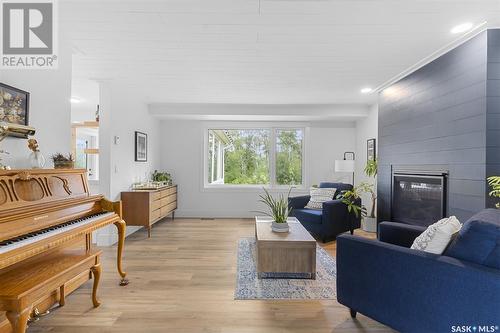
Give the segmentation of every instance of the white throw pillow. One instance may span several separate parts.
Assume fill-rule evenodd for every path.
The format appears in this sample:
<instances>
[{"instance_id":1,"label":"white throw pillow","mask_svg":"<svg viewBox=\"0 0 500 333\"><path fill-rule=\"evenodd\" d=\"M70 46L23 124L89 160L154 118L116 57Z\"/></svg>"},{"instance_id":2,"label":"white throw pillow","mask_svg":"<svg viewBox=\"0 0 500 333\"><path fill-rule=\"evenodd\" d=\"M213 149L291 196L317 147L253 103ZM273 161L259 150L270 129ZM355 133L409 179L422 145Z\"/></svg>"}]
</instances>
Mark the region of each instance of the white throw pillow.
<instances>
[{"instance_id":1,"label":"white throw pillow","mask_svg":"<svg viewBox=\"0 0 500 333\"><path fill-rule=\"evenodd\" d=\"M322 209L323 206L322 206L324 202L332 200L336 192L336 188L321 188L311 187L310 190L310 196L311 196L310 200L306 206L305 207L305 208L312 209Z\"/></svg>"},{"instance_id":2,"label":"white throw pillow","mask_svg":"<svg viewBox=\"0 0 500 333\"><path fill-rule=\"evenodd\" d=\"M462 225L455 216L450 216L452 217L444 218L431 225L420 235L415 239L410 249L414 249L437 254L442 254L451 240L453 235L461 229Z\"/></svg>"}]
</instances>

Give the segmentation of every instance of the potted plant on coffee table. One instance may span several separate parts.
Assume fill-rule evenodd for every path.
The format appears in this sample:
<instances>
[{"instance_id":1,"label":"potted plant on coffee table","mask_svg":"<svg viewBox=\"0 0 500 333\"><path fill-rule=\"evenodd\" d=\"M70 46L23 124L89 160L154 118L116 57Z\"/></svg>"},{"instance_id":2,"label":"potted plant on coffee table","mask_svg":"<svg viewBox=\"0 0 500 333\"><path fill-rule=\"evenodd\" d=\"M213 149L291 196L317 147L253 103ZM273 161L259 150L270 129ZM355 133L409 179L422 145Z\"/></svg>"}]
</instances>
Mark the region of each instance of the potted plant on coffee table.
<instances>
[{"instance_id":1,"label":"potted plant on coffee table","mask_svg":"<svg viewBox=\"0 0 500 333\"><path fill-rule=\"evenodd\" d=\"M260 199L259 201L268 207L268 212L256 211L272 218L272 223L271 227L274 232L289 232L289 226L287 222L288 217L291 212L291 208L289 208L288 202L288 198L292 189L290 188L287 195L279 194L278 198L274 198L268 191L268 190L264 188L265 193L259 195Z\"/></svg>"}]
</instances>

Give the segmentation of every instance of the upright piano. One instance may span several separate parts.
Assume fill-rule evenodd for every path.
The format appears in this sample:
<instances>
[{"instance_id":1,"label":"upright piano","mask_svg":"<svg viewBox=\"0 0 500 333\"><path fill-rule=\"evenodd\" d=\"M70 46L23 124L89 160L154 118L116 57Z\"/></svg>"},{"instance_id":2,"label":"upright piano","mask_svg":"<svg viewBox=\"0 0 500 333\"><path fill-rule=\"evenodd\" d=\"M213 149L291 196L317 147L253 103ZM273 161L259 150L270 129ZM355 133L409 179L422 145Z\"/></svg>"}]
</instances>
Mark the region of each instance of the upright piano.
<instances>
[{"instance_id":1,"label":"upright piano","mask_svg":"<svg viewBox=\"0 0 500 333\"><path fill-rule=\"evenodd\" d=\"M96 293L100 275L99 251L92 247L92 232L113 223L117 228L119 239L117 249L117 269L120 276L120 285L127 285L126 274L122 268L121 257L123 252L126 224L121 217L121 202L110 202L101 195L90 195L85 169L34 169L32 170L0 170L0 332L25 332L28 320L34 319L38 313L45 312L56 303L62 306L65 302L65 296L94 276L94 285L92 297L95 306L99 305Z\"/></svg>"}]
</instances>

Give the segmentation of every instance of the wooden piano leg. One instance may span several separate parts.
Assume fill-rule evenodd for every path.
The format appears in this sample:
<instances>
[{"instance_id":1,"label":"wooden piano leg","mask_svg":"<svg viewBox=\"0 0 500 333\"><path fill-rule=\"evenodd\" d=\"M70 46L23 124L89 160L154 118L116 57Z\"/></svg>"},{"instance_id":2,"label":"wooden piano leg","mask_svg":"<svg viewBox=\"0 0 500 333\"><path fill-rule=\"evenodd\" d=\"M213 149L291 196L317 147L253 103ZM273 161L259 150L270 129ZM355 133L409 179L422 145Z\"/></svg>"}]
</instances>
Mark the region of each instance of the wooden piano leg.
<instances>
[{"instance_id":1,"label":"wooden piano leg","mask_svg":"<svg viewBox=\"0 0 500 333\"><path fill-rule=\"evenodd\" d=\"M14 311L10 311L6 312L6 316L10 323L12 327L12 332L15 333L25 333L25 332L27 328L27 323L30 316L31 311L31 307L29 307L19 312Z\"/></svg>"},{"instance_id":2,"label":"wooden piano leg","mask_svg":"<svg viewBox=\"0 0 500 333\"><path fill-rule=\"evenodd\" d=\"M93 282L92 298L93 306L97 308L100 304L100 303L97 297L97 291L100 279L101 273L101 265L98 263L91 267L91 273L92 271L94 281Z\"/></svg>"},{"instance_id":3,"label":"wooden piano leg","mask_svg":"<svg viewBox=\"0 0 500 333\"><path fill-rule=\"evenodd\" d=\"M118 240L117 261L117 268L119 273L122 278L120 282L120 286L124 286L129 284L129 280L125 278L126 274L127 273L123 271L122 266L122 257L124 245L126 229L126 225L125 221L121 220L119 221L114 223L117 228L118 232Z\"/></svg>"}]
</instances>

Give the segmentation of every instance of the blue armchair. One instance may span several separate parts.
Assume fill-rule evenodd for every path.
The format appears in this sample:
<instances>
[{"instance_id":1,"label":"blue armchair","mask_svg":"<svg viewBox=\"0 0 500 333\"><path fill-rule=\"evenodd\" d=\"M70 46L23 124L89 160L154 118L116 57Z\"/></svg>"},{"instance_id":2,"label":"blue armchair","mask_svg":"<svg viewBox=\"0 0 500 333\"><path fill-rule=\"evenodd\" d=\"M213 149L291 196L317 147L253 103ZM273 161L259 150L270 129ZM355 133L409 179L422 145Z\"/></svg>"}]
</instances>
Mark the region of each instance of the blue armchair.
<instances>
[{"instance_id":1,"label":"blue armchair","mask_svg":"<svg viewBox=\"0 0 500 333\"><path fill-rule=\"evenodd\" d=\"M342 191L352 189L352 184L321 182L319 188L336 188L337 190L333 200L323 203L323 209L308 209L304 208L310 200L310 195L289 198L289 205L292 210L291 216L295 216L308 231L315 237L325 243L335 239L338 234L348 231L352 234L354 229L360 228L361 217L356 217L354 213L349 213L346 205L339 200L334 198ZM362 204L359 199L356 204Z\"/></svg>"},{"instance_id":2,"label":"blue armchair","mask_svg":"<svg viewBox=\"0 0 500 333\"><path fill-rule=\"evenodd\" d=\"M465 223L455 239L441 255L410 249L412 242L425 228L397 223L384 222L379 225L379 241L348 235L342 235L337 238L337 300L351 309L352 318L359 312L399 331L406 332L451 332L453 326L488 327L500 326L500 210L488 209L475 215Z\"/></svg>"}]
</instances>

